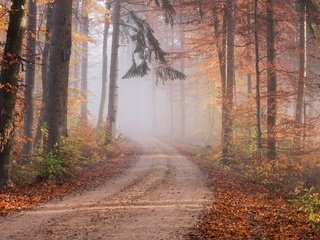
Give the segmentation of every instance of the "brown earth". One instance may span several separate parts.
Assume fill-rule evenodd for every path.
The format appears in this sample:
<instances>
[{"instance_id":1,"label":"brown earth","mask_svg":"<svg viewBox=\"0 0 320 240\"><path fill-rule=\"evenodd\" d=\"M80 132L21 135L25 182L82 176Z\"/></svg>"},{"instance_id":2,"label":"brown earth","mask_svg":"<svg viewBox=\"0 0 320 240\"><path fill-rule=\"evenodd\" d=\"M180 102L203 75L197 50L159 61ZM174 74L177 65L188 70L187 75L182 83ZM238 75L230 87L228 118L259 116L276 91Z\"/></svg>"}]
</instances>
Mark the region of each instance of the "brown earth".
<instances>
[{"instance_id":1,"label":"brown earth","mask_svg":"<svg viewBox=\"0 0 320 240\"><path fill-rule=\"evenodd\" d=\"M78 239L182 239L196 223L199 216L210 198L210 194L203 175L196 165L181 155L174 149L154 139L146 139L141 141L143 152L134 165L129 168L120 175L106 181L100 185L76 195L67 197L60 201L51 202L33 210L0 218L0 239Z\"/></svg>"}]
</instances>

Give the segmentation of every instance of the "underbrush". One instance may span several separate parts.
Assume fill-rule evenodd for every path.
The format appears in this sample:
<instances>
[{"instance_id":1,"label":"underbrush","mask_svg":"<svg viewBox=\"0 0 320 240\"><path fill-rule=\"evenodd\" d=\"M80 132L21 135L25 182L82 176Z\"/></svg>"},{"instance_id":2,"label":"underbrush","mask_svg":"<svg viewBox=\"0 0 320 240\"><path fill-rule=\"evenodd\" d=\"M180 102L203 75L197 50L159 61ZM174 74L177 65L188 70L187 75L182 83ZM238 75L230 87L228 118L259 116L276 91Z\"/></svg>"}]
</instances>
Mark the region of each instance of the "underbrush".
<instances>
[{"instance_id":1,"label":"underbrush","mask_svg":"<svg viewBox=\"0 0 320 240\"><path fill-rule=\"evenodd\" d=\"M183 152L196 158L207 167L212 168L224 169L225 171L237 174L239 177L243 177L255 184L261 185L275 193L287 199L288 203L292 204L296 206L296 210L305 213L309 221L313 223L316 227L320 227L320 155L317 151L313 151L306 146L303 146L304 154L296 154L298 146L286 146L287 151L278 154L277 160L271 161L266 158L258 156L255 148L254 143L246 142L240 140L235 143L233 160L228 164L222 164L221 157L221 149L219 145L213 148L193 148ZM264 156L264 151L262 156Z\"/></svg>"},{"instance_id":2,"label":"underbrush","mask_svg":"<svg viewBox=\"0 0 320 240\"><path fill-rule=\"evenodd\" d=\"M52 151L48 152L44 151L43 144L47 135L47 131L45 127L42 130L42 136L40 147L34 151L34 153L30 158L28 163L26 164L21 161L14 161L13 168L12 177L14 184L19 186L28 185L36 182L50 180L62 180L66 178L69 178L90 166L104 160L115 156L119 153L116 147L115 148L116 143L112 143L107 145L104 144L104 136L102 132L90 126L75 126L69 130L69 137L62 140L60 147L56 146Z\"/></svg>"}]
</instances>

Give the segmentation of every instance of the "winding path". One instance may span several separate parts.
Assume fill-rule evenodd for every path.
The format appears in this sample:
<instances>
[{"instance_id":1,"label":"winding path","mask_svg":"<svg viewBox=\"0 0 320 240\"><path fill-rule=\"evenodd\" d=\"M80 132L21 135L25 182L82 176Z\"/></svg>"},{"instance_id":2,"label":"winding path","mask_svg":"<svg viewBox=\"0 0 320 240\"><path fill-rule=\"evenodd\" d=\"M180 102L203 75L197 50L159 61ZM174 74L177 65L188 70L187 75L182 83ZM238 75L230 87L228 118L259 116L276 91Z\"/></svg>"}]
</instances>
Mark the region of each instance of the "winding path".
<instances>
[{"instance_id":1,"label":"winding path","mask_svg":"<svg viewBox=\"0 0 320 240\"><path fill-rule=\"evenodd\" d=\"M210 195L209 191L205 184L205 180L199 169L191 162L167 145L155 139L144 139L140 141L144 150L135 163L122 174L106 182L100 186L77 195L66 198L61 201L52 202L34 210L25 212L0 219L0 239L20 240L55 239L63 240L84 239L92 240L99 239L123 239L127 240L140 239L182 239L195 224L197 219Z\"/></svg>"}]
</instances>

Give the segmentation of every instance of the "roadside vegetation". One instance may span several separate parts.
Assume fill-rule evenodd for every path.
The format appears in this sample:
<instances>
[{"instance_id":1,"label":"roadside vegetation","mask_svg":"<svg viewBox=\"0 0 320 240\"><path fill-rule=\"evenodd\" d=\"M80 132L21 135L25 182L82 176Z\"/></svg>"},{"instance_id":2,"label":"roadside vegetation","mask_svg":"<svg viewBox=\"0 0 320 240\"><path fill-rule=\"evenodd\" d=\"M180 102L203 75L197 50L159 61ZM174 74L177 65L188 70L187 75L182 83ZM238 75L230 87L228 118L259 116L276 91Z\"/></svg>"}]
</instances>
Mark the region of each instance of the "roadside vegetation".
<instances>
[{"instance_id":1,"label":"roadside vegetation","mask_svg":"<svg viewBox=\"0 0 320 240\"><path fill-rule=\"evenodd\" d=\"M275 174L271 167L265 166L263 161L252 166L246 162L240 162L238 158L232 164L226 165L222 164L221 160L220 149L207 146L206 148L195 146L188 144L178 144L172 143L175 148L195 162L203 171L206 174L210 188L213 193L213 198L206 211L199 221L195 229L189 234L188 239L221 239L225 238L240 239L316 239L320 237L319 213L320 214L319 190L314 186L303 186L304 178L303 174L306 169L302 169L294 171L289 168L282 168L279 174Z\"/></svg>"}]
</instances>

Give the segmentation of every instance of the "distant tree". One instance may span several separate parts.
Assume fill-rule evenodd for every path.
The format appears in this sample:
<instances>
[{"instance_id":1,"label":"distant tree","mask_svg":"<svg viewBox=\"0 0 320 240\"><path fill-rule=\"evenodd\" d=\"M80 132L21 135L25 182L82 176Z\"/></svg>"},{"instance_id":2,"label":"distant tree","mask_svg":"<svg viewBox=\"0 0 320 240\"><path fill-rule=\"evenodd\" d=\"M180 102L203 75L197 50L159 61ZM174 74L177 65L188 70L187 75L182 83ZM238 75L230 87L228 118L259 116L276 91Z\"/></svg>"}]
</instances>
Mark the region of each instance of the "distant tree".
<instances>
[{"instance_id":1,"label":"distant tree","mask_svg":"<svg viewBox=\"0 0 320 240\"><path fill-rule=\"evenodd\" d=\"M88 122L88 41L83 41L81 45L82 56L81 57L81 95L82 99L81 106L80 118L81 122L86 123ZM81 13L81 32L84 36L88 37L89 35L89 20L88 5L88 1L86 0L82 0Z\"/></svg>"},{"instance_id":2,"label":"distant tree","mask_svg":"<svg viewBox=\"0 0 320 240\"><path fill-rule=\"evenodd\" d=\"M227 0L226 5L225 17L226 21L226 44L227 48L226 55L226 80L225 97L224 122L223 120L224 126L222 126L223 130L222 156L222 161L227 162L231 160L232 156L232 143L233 135L232 116L231 116L233 108L233 94L235 78L235 16L234 18L235 10L235 4L234 0Z\"/></svg>"},{"instance_id":3,"label":"distant tree","mask_svg":"<svg viewBox=\"0 0 320 240\"><path fill-rule=\"evenodd\" d=\"M45 18L46 22L45 33L44 45L42 50L41 59L41 71L42 91L42 95L41 99L42 99L40 112L39 115L39 121L38 121L36 133L34 141L34 147L38 149L40 141L42 134L42 128L44 127L45 123L45 117L46 105L48 90L48 84L49 64L51 49L51 42L53 22L53 4L49 2L49 3L46 4L45 9Z\"/></svg>"},{"instance_id":4,"label":"distant tree","mask_svg":"<svg viewBox=\"0 0 320 240\"><path fill-rule=\"evenodd\" d=\"M103 120L105 104L106 103L107 91L107 87L108 79L107 75L108 71L108 38L110 25L109 20L106 15L104 25L103 40L102 59L102 83L101 96L99 108L98 120L97 127L101 128ZM111 5L109 2L106 5L106 9L110 10Z\"/></svg>"},{"instance_id":5,"label":"distant tree","mask_svg":"<svg viewBox=\"0 0 320 240\"><path fill-rule=\"evenodd\" d=\"M306 83L307 65L307 11L306 7L305 0L300 0L296 3L298 4L299 22L299 73L297 93L297 98L295 116L296 127L300 130L299 134L301 137L301 131L303 124L303 112L305 100L305 87Z\"/></svg>"},{"instance_id":6,"label":"distant tree","mask_svg":"<svg viewBox=\"0 0 320 240\"><path fill-rule=\"evenodd\" d=\"M159 42L154 35L154 31L148 23L133 11L129 11L126 16L128 24L124 24L128 30L134 49L132 55L132 65L123 77L124 78L142 77L148 74L151 69L149 66L152 61L156 66L154 70L156 78L164 80L185 79L185 75L179 71L170 66L166 58L167 53L162 49ZM113 10L112 21L113 29L111 53L109 93L108 112L106 130L106 143L112 142L110 141L117 136L117 106L118 92L117 88L118 74L118 58L119 40L121 20L121 5L122 1L118 0L113 1ZM173 24L173 16L175 12L172 5L168 0L154 1L158 6L162 6L162 9L165 14L166 22ZM123 9L128 9L128 5L127 7Z\"/></svg>"},{"instance_id":7,"label":"distant tree","mask_svg":"<svg viewBox=\"0 0 320 240\"><path fill-rule=\"evenodd\" d=\"M258 11L258 1L260 0L255 0L254 5L254 35L255 55L255 63L256 83L256 145L258 154L261 156L262 145L262 141L261 120L261 99L260 86L261 82L260 75L260 51L259 36L259 32Z\"/></svg>"},{"instance_id":8,"label":"distant tree","mask_svg":"<svg viewBox=\"0 0 320 240\"><path fill-rule=\"evenodd\" d=\"M186 128L186 92L185 81L180 81L180 107L181 117L180 132L180 136L183 138L185 136ZM185 36L183 20L184 22L184 15L183 10L182 10L179 15L180 17L180 21L179 26L180 24L180 50L182 54L185 52ZM185 73L185 61L184 56L182 56L180 62L180 71L183 73Z\"/></svg>"},{"instance_id":9,"label":"distant tree","mask_svg":"<svg viewBox=\"0 0 320 240\"><path fill-rule=\"evenodd\" d=\"M266 18L267 30L266 34L267 50L267 153L268 159L273 160L275 159L277 154L276 149L276 127L277 105L277 86L276 63L276 46L275 42L276 36L275 28L274 9L275 5L274 0L267 0L266 5L266 14L267 14Z\"/></svg>"},{"instance_id":10,"label":"distant tree","mask_svg":"<svg viewBox=\"0 0 320 240\"><path fill-rule=\"evenodd\" d=\"M26 86L25 91L25 107L24 126L23 133L26 138L26 142L23 147L23 153L27 160L32 152L33 146L33 126L34 120L33 101L35 78L35 74L36 48L37 14L37 0L28 0L28 6L27 29L26 33L27 39L26 48L26 58L25 81Z\"/></svg>"}]
</instances>

